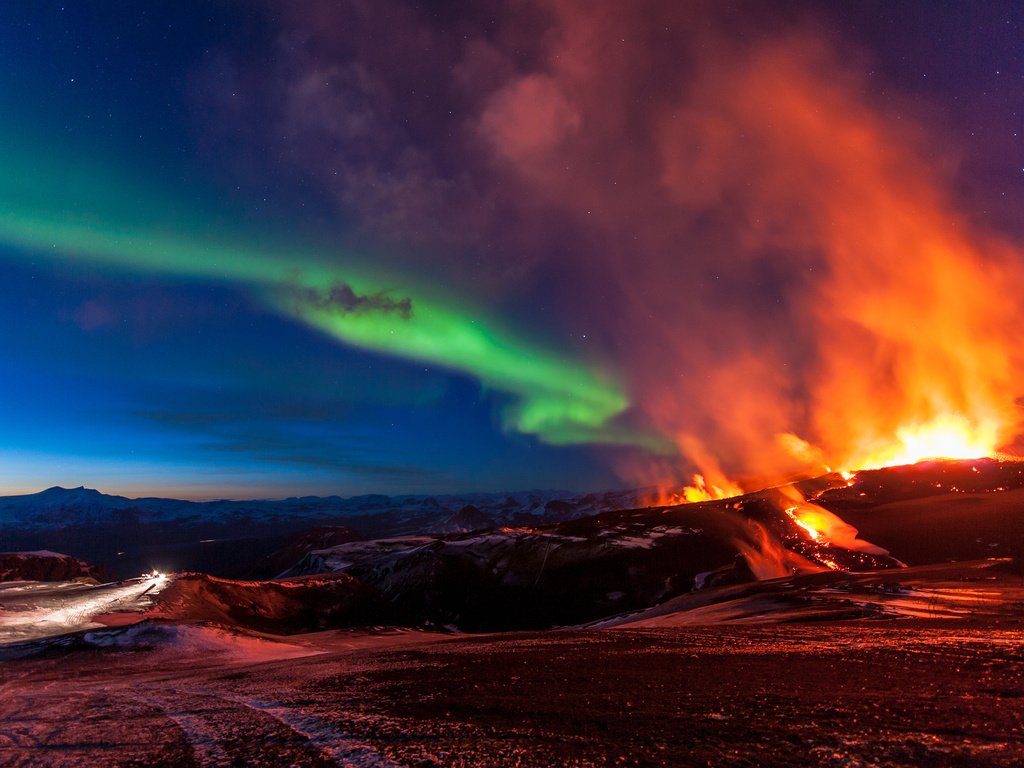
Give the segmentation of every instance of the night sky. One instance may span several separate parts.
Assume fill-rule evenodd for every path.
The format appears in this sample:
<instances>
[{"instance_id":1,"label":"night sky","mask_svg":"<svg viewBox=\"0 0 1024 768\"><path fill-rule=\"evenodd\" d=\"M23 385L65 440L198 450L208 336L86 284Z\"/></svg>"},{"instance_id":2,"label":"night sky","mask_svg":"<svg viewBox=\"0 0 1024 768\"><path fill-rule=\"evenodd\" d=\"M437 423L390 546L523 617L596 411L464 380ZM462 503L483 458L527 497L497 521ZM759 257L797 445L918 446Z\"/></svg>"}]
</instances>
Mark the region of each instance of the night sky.
<instances>
[{"instance_id":1,"label":"night sky","mask_svg":"<svg viewBox=\"0 0 1024 768\"><path fill-rule=\"evenodd\" d=\"M719 463L731 474L771 474L754 434L796 433L838 455L837 417L821 404L837 366L810 302L857 305L857 265L915 261L901 245L948 226L936 247L974 254L965 289L1001 286L1016 301L1024 223L1024 10L1013 2L710 3L577 1L441 2L289 0L274 2L63 3L13 0L0 13L0 494L79 484L115 493L196 498L560 488L586 490L641 484ZM1011 326L1020 308L1001 304L963 333L966 346ZM853 256L836 255L832 230L886 233ZM1004 391L1017 372L1015 358L992 388ZM878 225L895 204L894 220L928 223ZM978 262L998 253L998 274Z\"/></svg>"}]
</instances>

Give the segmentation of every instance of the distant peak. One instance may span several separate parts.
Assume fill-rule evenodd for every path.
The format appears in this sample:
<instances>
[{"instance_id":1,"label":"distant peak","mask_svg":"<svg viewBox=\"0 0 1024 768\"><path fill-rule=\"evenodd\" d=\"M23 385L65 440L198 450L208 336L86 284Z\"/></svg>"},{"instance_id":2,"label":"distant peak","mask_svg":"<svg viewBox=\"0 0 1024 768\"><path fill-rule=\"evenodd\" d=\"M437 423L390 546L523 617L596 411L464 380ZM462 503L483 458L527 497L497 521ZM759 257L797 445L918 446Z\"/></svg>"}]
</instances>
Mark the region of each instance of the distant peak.
<instances>
[{"instance_id":1,"label":"distant peak","mask_svg":"<svg viewBox=\"0 0 1024 768\"><path fill-rule=\"evenodd\" d=\"M39 493L52 495L65 494L94 495L103 495L97 490L80 486L72 488L66 488L58 485L49 488Z\"/></svg>"}]
</instances>

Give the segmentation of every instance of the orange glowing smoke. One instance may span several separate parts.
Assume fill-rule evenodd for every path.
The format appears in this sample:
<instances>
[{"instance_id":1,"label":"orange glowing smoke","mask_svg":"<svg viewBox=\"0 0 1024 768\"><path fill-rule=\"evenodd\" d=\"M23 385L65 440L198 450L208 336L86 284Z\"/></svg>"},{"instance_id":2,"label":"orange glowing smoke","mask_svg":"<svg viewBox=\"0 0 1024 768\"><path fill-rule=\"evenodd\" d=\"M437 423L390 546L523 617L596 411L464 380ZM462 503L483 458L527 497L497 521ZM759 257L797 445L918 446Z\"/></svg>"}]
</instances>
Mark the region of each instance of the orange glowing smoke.
<instances>
[{"instance_id":1,"label":"orange glowing smoke","mask_svg":"<svg viewBox=\"0 0 1024 768\"><path fill-rule=\"evenodd\" d=\"M751 19L753 7L658 0L630 3L542 0L553 28L537 42L537 60L506 80L502 74L522 58L521 51L481 80L497 88L477 100L483 110L471 124L502 190L523 197L523 220L563 213L587 235L570 263L583 278L567 302L614 302L608 340L630 386L636 417L677 448L675 457L627 457L619 470L639 485L653 481L685 498L706 498L776 485L795 477L943 457L990 456L1019 432L1017 400L1024 392L1024 362L1017 329L1024 327L1018 288L1022 283L1020 250L973 220L958 192L956 163L941 132L942 114L928 114L899 96L873 63L818 26L776 13L768 25ZM540 226L517 235L548 250L551 228ZM479 50L481 61L493 59L490 41Z\"/></svg>"},{"instance_id":2,"label":"orange glowing smoke","mask_svg":"<svg viewBox=\"0 0 1024 768\"><path fill-rule=\"evenodd\" d=\"M787 577L797 574L817 573L828 569L824 566L820 565L786 548L762 525L754 521L748 521L749 539L737 539L734 543L757 580L764 580Z\"/></svg>"},{"instance_id":3,"label":"orange glowing smoke","mask_svg":"<svg viewBox=\"0 0 1024 768\"><path fill-rule=\"evenodd\" d=\"M680 444L684 446L688 455L694 458L704 473L693 474L692 484L683 488L679 494L682 498L674 503L706 501L733 497L743 493L742 488L727 477L715 457L708 452L697 438L689 435L684 435L679 438Z\"/></svg>"},{"instance_id":4,"label":"orange glowing smoke","mask_svg":"<svg viewBox=\"0 0 1024 768\"><path fill-rule=\"evenodd\" d=\"M696 473L693 477L693 484L684 488L682 492L685 501L690 502L704 501L717 499L730 498L742 493L742 488L723 477L722 485L713 484L708 485L703 475Z\"/></svg>"},{"instance_id":5,"label":"orange glowing smoke","mask_svg":"<svg viewBox=\"0 0 1024 768\"><path fill-rule=\"evenodd\" d=\"M691 435L678 436L678 443L685 447L686 453L702 468L703 473L692 474L691 484L684 487L659 482L657 493L642 501L648 506L664 506L715 500L735 497L744 493L740 485L729 479L723 471L715 457L706 450L698 439Z\"/></svg>"},{"instance_id":6,"label":"orange glowing smoke","mask_svg":"<svg viewBox=\"0 0 1024 768\"><path fill-rule=\"evenodd\" d=\"M730 498L743 494L742 488L728 480L723 478L724 486L709 483L702 474L694 474L691 479L692 484L677 490L666 488L659 488L654 495L641 501L644 506L668 506Z\"/></svg>"},{"instance_id":7,"label":"orange glowing smoke","mask_svg":"<svg viewBox=\"0 0 1024 768\"><path fill-rule=\"evenodd\" d=\"M911 121L886 114L864 78L838 62L828 46L806 36L768 43L707 62L689 102L663 126L664 181L679 204L690 210L717 210L729 205L743 230L746 255L753 260L780 252L804 267L798 306L814 355L800 378L733 377L727 395L711 392L709 450L734 459L728 470L765 486L800 471L851 470L917 462L926 458L970 458L993 455L1017 435L1021 417L1016 402L1022 393L1020 281L1012 247L992 235L977 231L953 201L949 169L936 159L934 142ZM776 414L790 422L766 456L772 437L735 419L752 410ZM759 364L782 370L782 361L769 346ZM701 470L706 459L680 441L680 451ZM739 356L720 365L727 372L734 364L750 369L749 360Z\"/></svg>"}]
</instances>

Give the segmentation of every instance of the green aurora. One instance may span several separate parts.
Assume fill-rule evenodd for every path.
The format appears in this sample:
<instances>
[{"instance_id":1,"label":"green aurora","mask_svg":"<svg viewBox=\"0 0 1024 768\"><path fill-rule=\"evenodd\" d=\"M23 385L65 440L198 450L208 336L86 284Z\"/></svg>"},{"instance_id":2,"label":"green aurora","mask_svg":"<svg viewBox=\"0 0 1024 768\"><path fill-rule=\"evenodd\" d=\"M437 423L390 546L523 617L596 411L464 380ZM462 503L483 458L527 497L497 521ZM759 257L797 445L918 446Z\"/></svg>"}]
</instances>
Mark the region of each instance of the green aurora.
<instances>
[{"instance_id":1,"label":"green aurora","mask_svg":"<svg viewBox=\"0 0 1024 768\"><path fill-rule=\"evenodd\" d=\"M504 426L553 444L595 443L640 445L652 450L664 449L657 438L615 423L630 405L624 389L612 376L561 356L506 329L470 302L427 289L408 277L389 274L355 258L328 257L323 250L255 245L225 229L218 221L182 204L183 196L167 195L118 172L114 164L60 158L39 142L0 141L0 160L5 170L0 181L0 243L6 246L0 257L37 261L42 257L55 263L216 282L242 287L276 311L353 346L470 375L486 387L512 396L504 411ZM330 300L340 286L354 300L340 304Z\"/></svg>"}]
</instances>

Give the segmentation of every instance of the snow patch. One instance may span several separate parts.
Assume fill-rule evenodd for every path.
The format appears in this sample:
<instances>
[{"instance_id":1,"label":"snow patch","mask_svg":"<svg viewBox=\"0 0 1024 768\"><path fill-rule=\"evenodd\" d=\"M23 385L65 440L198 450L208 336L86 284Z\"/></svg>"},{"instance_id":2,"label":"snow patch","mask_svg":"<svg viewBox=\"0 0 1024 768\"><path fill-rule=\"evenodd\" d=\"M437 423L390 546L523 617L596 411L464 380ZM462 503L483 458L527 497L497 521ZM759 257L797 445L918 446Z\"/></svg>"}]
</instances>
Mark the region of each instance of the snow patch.
<instances>
[{"instance_id":1,"label":"snow patch","mask_svg":"<svg viewBox=\"0 0 1024 768\"><path fill-rule=\"evenodd\" d=\"M85 633L84 640L91 645L104 648L145 649L168 651L176 654L205 656L212 653L228 655L235 663L259 663L317 655L323 652L311 648L228 631L213 627L194 625L160 624L147 621L132 626L110 630L99 630Z\"/></svg>"}]
</instances>

